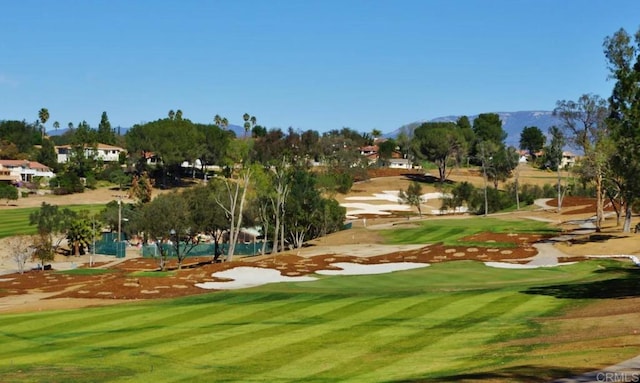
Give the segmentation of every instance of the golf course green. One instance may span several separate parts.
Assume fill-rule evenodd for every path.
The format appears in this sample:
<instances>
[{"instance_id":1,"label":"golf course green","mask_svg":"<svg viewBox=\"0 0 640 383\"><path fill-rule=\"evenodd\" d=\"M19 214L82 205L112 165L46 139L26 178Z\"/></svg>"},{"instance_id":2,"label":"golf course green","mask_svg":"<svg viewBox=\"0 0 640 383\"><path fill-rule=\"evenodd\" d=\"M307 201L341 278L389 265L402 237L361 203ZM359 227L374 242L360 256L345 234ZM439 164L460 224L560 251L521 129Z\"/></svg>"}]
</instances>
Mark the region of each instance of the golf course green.
<instances>
[{"instance_id":1,"label":"golf course green","mask_svg":"<svg viewBox=\"0 0 640 383\"><path fill-rule=\"evenodd\" d=\"M314 282L280 283L242 290L212 293L171 300L154 300L93 308L0 315L0 381L5 382L252 382L454 382L470 376L489 377L497 371L524 371L539 378L561 371L564 366L554 366L554 358L562 355L544 353L545 344L518 341L544 335L553 336L554 328L542 326L540 320L593 302L589 296L558 297L553 294L558 285L576 286L575 292L587 285L618 277L626 272L616 261L587 261L564 267L523 270L493 269L478 262L464 261L436 264L425 268L379 275L322 277ZM520 375L507 373L502 381L519 381ZM609 268L616 271L602 273Z\"/></svg>"}]
</instances>

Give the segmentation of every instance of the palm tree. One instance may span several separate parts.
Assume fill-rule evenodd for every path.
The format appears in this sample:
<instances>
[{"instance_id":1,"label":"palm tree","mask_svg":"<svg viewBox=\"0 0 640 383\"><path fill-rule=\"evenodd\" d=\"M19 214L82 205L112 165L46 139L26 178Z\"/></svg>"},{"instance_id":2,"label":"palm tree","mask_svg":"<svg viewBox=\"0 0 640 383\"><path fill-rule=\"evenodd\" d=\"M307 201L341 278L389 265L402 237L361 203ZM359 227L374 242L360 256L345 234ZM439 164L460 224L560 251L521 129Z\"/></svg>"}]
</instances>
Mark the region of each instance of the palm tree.
<instances>
[{"instance_id":1,"label":"palm tree","mask_svg":"<svg viewBox=\"0 0 640 383\"><path fill-rule=\"evenodd\" d=\"M225 117L224 116L221 120L221 126L220 126L224 131L228 127L229 123L228 119Z\"/></svg>"},{"instance_id":2,"label":"palm tree","mask_svg":"<svg viewBox=\"0 0 640 383\"><path fill-rule=\"evenodd\" d=\"M72 122L69 122L68 125L68 129L71 129L69 130L73 129L74 126Z\"/></svg>"},{"instance_id":3,"label":"palm tree","mask_svg":"<svg viewBox=\"0 0 640 383\"><path fill-rule=\"evenodd\" d=\"M249 121L250 119L250 115L247 113L246 112L243 116L244 123L245 137L245 139L247 135L249 130L250 130L251 125Z\"/></svg>"},{"instance_id":4,"label":"palm tree","mask_svg":"<svg viewBox=\"0 0 640 383\"><path fill-rule=\"evenodd\" d=\"M183 112L179 109L178 109L175 114L175 119L179 121L182 120L183 114Z\"/></svg>"},{"instance_id":5,"label":"palm tree","mask_svg":"<svg viewBox=\"0 0 640 383\"><path fill-rule=\"evenodd\" d=\"M67 240L72 248L72 254L77 255L81 255L81 249L83 250L90 245L95 234L93 230L92 225L85 217L80 219L72 220L69 224L67 232Z\"/></svg>"},{"instance_id":6,"label":"palm tree","mask_svg":"<svg viewBox=\"0 0 640 383\"><path fill-rule=\"evenodd\" d=\"M57 130L60 128L60 123L57 121L56 120L53 124L54 129Z\"/></svg>"},{"instance_id":7,"label":"palm tree","mask_svg":"<svg viewBox=\"0 0 640 383\"><path fill-rule=\"evenodd\" d=\"M169 110L168 114L168 118L171 120L173 120L175 116L175 112L173 110Z\"/></svg>"},{"instance_id":8,"label":"palm tree","mask_svg":"<svg viewBox=\"0 0 640 383\"><path fill-rule=\"evenodd\" d=\"M41 128L42 134L43 139L46 133L46 129L44 125L48 120L50 116L47 108L41 108L38 113L38 116L42 126Z\"/></svg>"},{"instance_id":9,"label":"palm tree","mask_svg":"<svg viewBox=\"0 0 640 383\"><path fill-rule=\"evenodd\" d=\"M221 126L221 123L222 119L220 115L218 114L217 113L214 117L214 124L219 127Z\"/></svg>"}]
</instances>

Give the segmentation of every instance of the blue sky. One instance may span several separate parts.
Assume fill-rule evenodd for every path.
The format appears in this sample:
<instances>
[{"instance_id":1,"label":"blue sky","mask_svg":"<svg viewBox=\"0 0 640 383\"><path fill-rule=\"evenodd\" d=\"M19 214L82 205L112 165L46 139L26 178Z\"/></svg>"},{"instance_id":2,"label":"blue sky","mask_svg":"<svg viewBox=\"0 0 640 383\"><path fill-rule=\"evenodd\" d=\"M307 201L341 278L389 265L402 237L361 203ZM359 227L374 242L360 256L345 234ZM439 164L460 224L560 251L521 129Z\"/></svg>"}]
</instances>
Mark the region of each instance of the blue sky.
<instances>
[{"instance_id":1,"label":"blue sky","mask_svg":"<svg viewBox=\"0 0 640 383\"><path fill-rule=\"evenodd\" d=\"M231 123L240 124L246 111L267 127L325 130L348 127L365 132L375 128L387 133L406 123L448 115L527 110L551 110L559 99L577 99L583 92L609 96L611 88L602 47L603 40L621 27L634 34L640 25L640 1L516 0L319 1L295 0L228 1L98 0L0 0L3 16L0 31L0 119L36 120L39 108L48 107L51 116L47 126L58 120L62 126L84 120L96 128L102 111L107 111L112 125L125 127L165 117L170 109L179 109L194 122L211 123L216 113L228 118Z\"/></svg>"}]
</instances>

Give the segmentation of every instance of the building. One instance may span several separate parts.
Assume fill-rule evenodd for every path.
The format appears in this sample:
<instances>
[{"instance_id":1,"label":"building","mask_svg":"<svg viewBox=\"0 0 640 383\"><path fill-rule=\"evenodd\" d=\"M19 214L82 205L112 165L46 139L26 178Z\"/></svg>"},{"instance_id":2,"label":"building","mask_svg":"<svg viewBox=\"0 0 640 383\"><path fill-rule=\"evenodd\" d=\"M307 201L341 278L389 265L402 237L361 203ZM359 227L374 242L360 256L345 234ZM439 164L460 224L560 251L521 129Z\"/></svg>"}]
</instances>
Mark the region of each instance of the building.
<instances>
[{"instance_id":1,"label":"building","mask_svg":"<svg viewBox=\"0 0 640 383\"><path fill-rule=\"evenodd\" d=\"M18 182L33 182L34 177L51 178L55 176L52 170L47 166L35 161L21 160L0 160L0 169L4 175L2 176L5 177L8 172L8 176Z\"/></svg>"},{"instance_id":2,"label":"building","mask_svg":"<svg viewBox=\"0 0 640 383\"><path fill-rule=\"evenodd\" d=\"M570 167L574 166L578 158L579 157L575 154L571 152L567 151L563 151L562 156L562 158L560 166L562 168Z\"/></svg>"},{"instance_id":3,"label":"building","mask_svg":"<svg viewBox=\"0 0 640 383\"><path fill-rule=\"evenodd\" d=\"M85 146L85 156L89 157L94 155L96 159L101 160L106 163L111 162L118 162L120 159L120 154L126 151L124 148L105 144L97 144L97 146ZM73 146L69 145L64 145L60 146L56 146L55 148L57 155L57 163L67 163L72 153Z\"/></svg>"},{"instance_id":4,"label":"building","mask_svg":"<svg viewBox=\"0 0 640 383\"><path fill-rule=\"evenodd\" d=\"M19 183L20 180L19 176L13 175L10 169L4 168L0 163L0 184L15 184Z\"/></svg>"}]
</instances>

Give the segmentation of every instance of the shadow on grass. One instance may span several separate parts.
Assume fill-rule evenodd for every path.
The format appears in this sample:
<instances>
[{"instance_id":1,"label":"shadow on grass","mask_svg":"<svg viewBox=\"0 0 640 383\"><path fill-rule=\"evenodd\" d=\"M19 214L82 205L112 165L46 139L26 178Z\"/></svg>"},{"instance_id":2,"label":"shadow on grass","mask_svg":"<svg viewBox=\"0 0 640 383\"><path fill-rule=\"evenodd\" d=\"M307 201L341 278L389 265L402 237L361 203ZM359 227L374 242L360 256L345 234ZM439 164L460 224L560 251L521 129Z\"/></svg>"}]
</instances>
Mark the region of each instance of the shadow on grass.
<instances>
[{"instance_id":1,"label":"shadow on grass","mask_svg":"<svg viewBox=\"0 0 640 383\"><path fill-rule=\"evenodd\" d=\"M584 370L570 369L566 367L540 366L535 366L525 365L499 369L495 371L460 374L430 378L424 378L390 381L388 383L424 383L447 382L481 382L485 381L490 382L516 382L529 383L548 382L557 379L570 377L582 374L592 370Z\"/></svg>"},{"instance_id":2,"label":"shadow on grass","mask_svg":"<svg viewBox=\"0 0 640 383\"><path fill-rule=\"evenodd\" d=\"M604 269L595 271L594 274L609 274L611 278L602 280L567 284L532 287L521 292L526 294L537 295L545 295L565 299L603 299L640 297L640 269L631 267L609 266Z\"/></svg>"},{"instance_id":3,"label":"shadow on grass","mask_svg":"<svg viewBox=\"0 0 640 383\"><path fill-rule=\"evenodd\" d=\"M431 175L425 174L406 173L401 175L405 177L412 181L414 181L422 183L433 184L440 183L440 179ZM453 183L455 182L448 179L443 182L446 184L455 184Z\"/></svg>"},{"instance_id":4,"label":"shadow on grass","mask_svg":"<svg viewBox=\"0 0 640 383\"><path fill-rule=\"evenodd\" d=\"M597 242L602 243L600 242L605 242L611 239L616 239L621 237L613 235L603 234L599 233L597 234L593 234L586 236L581 237L579 236L569 241L572 244L583 244Z\"/></svg>"}]
</instances>

